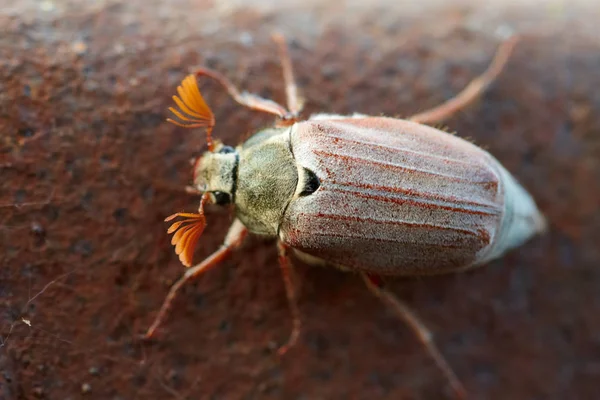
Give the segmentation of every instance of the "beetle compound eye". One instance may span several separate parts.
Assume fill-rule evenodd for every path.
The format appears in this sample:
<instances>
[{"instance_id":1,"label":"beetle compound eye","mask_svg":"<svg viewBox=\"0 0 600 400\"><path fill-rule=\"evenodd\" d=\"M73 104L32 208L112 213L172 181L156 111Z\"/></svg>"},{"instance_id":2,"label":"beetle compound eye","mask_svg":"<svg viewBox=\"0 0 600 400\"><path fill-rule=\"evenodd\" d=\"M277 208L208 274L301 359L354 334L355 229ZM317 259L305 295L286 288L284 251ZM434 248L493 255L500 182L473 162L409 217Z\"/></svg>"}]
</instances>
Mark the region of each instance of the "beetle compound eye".
<instances>
[{"instance_id":1,"label":"beetle compound eye","mask_svg":"<svg viewBox=\"0 0 600 400\"><path fill-rule=\"evenodd\" d=\"M314 172L308 169L304 168L304 186L299 196L307 196L315 192L320 186L320 182L318 178Z\"/></svg>"},{"instance_id":2,"label":"beetle compound eye","mask_svg":"<svg viewBox=\"0 0 600 400\"><path fill-rule=\"evenodd\" d=\"M219 151L218 153L223 154L227 154L236 152L234 148L230 146L224 145Z\"/></svg>"},{"instance_id":3,"label":"beetle compound eye","mask_svg":"<svg viewBox=\"0 0 600 400\"><path fill-rule=\"evenodd\" d=\"M228 193L224 192L216 191L212 193L215 199L215 204L220 205L226 205L231 203L231 197Z\"/></svg>"}]
</instances>

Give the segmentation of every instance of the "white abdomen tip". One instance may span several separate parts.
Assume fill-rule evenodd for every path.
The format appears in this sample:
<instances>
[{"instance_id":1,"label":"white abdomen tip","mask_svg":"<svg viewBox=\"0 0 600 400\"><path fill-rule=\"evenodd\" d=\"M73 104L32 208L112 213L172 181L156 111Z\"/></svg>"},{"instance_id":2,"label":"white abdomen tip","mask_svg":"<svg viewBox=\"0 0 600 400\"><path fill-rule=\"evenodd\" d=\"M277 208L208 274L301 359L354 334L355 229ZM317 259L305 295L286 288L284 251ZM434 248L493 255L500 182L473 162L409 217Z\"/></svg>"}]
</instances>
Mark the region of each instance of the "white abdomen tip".
<instances>
[{"instance_id":1,"label":"white abdomen tip","mask_svg":"<svg viewBox=\"0 0 600 400\"><path fill-rule=\"evenodd\" d=\"M519 246L535 235L542 233L547 230L547 223L545 218L538 208L530 194L520 185L507 170L500 166L499 170L504 187L505 199L505 203L504 216L502 220L502 224L491 250L484 258L481 263L489 261L498 257L510 250Z\"/></svg>"}]
</instances>

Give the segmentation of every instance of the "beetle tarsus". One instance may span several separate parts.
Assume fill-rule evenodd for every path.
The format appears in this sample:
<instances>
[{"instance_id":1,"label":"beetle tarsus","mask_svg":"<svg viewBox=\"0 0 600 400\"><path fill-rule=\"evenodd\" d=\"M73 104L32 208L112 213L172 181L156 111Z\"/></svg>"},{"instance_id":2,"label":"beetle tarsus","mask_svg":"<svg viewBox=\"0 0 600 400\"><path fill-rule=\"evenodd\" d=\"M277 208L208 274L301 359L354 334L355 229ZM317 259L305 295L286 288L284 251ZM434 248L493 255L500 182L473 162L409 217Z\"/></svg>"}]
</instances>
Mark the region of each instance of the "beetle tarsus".
<instances>
[{"instance_id":1,"label":"beetle tarsus","mask_svg":"<svg viewBox=\"0 0 600 400\"><path fill-rule=\"evenodd\" d=\"M384 289L381 281L379 277L363 274L363 278L370 291L383 301L392 307L397 316L406 322L411 328L425 347L438 366L444 373L456 395L458 399L466 399L466 390L448 363L435 344L432 338L432 334L429 330L420 320L417 316L406 304L401 301L392 293Z\"/></svg>"},{"instance_id":2,"label":"beetle tarsus","mask_svg":"<svg viewBox=\"0 0 600 400\"><path fill-rule=\"evenodd\" d=\"M291 348L296 344L300 334L301 328L301 322L294 283L292 278L293 274L293 267L289 258L287 246L281 242L278 242L279 260L287 297L293 320L293 325L291 333L287 343L278 349L278 355L283 356Z\"/></svg>"},{"instance_id":3,"label":"beetle tarsus","mask_svg":"<svg viewBox=\"0 0 600 400\"><path fill-rule=\"evenodd\" d=\"M184 275L172 286L160 309L158 314L150 327L145 333L144 338L149 339L153 336L156 330L160 325L175 298L177 293L189 280L198 276L207 270L221 263L227 257L231 254L234 249L240 246L248 231L239 220L235 220L229 229L224 242L219 249L200 263L188 269Z\"/></svg>"},{"instance_id":4,"label":"beetle tarsus","mask_svg":"<svg viewBox=\"0 0 600 400\"><path fill-rule=\"evenodd\" d=\"M492 61L485 72L471 81L462 91L455 96L440 105L407 118L408 120L422 124L430 124L443 122L456 113L464 109L470 105L481 96L490 85L495 81L506 65L519 39L519 36L512 36L500 45Z\"/></svg>"}]
</instances>

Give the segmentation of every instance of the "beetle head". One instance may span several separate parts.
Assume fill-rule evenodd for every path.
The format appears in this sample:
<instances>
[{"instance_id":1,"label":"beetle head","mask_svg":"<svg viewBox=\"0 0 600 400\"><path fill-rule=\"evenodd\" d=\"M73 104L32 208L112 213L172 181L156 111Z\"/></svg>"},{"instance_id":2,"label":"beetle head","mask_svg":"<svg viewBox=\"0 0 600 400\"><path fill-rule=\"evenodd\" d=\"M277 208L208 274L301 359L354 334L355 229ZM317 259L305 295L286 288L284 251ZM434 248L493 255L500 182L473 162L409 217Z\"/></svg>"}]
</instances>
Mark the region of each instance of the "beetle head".
<instances>
[{"instance_id":1,"label":"beetle head","mask_svg":"<svg viewBox=\"0 0 600 400\"><path fill-rule=\"evenodd\" d=\"M236 184L236 179L239 157L237 150L229 146L223 145L215 140L215 152L208 151L196 161L194 168L194 186L200 191L208 194L213 204L224 205L231 204L234 199Z\"/></svg>"},{"instance_id":2,"label":"beetle head","mask_svg":"<svg viewBox=\"0 0 600 400\"><path fill-rule=\"evenodd\" d=\"M234 203L236 194L239 154L237 150L229 146L225 146L212 138L212 130L215 124L215 116L201 95L196 80L197 76L206 75L215 79L225 87L235 100L250 108L277 115L283 120L281 126L288 126L294 123L295 115L276 103L247 93L240 94L230 82L217 73L202 69L186 77L177 89L178 95L172 97L177 106L169 108L175 118L167 118L168 121L178 126L189 128L206 128L206 132L208 152L198 159L194 167L194 185L203 195L199 206L198 213L176 213L165 220L170 221L177 217L186 218L173 223L167 232L174 234L171 242L184 265L191 266L195 245L206 225L204 214L204 205L210 203L225 205ZM295 167L291 173L292 179L287 181L295 182L296 172ZM270 199L267 205L272 205L274 199ZM255 192L246 190L251 197ZM264 158L257 157L258 161L262 162ZM280 166L275 163L274 171ZM270 187L263 184L263 189ZM261 209L258 214L265 214ZM288 191L293 193L293 188ZM250 179L252 183L256 179Z\"/></svg>"}]
</instances>

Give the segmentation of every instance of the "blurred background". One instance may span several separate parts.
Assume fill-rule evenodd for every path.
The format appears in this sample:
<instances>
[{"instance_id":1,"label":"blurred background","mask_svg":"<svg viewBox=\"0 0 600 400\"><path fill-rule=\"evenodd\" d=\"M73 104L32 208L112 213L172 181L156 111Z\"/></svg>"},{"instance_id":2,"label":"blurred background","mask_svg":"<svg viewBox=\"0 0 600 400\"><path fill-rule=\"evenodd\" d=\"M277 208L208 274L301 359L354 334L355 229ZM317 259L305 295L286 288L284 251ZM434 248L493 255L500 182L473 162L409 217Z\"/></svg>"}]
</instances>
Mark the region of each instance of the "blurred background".
<instances>
[{"instance_id":1,"label":"blurred background","mask_svg":"<svg viewBox=\"0 0 600 400\"><path fill-rule=\"evenodd\" d=\"M492 152L530 191L550 221L550 232L484 268L458 275L393 281L391 288L420 314L435 336L435 340L474 399L596 399L600 392L600 45L598 1L393 1L263 1L151 1L0 0L0 399L451 399L447 382L411 332L351 274L296 263L303 331L299 344L281 359L274 352L290 334L291 321L273 241L251 238L236 255L183 290L153 342L138 340L154 318L171 284L184 270L171 248L163 219L175 211L195 211L199 200L181 190L192 181L189 160L206 149L203 132L180 129L163 121L177 85L193 67L203 65L219 70L247 90L283 102L284 96L279 60L270 35L277 30L287 36L299 86L307 102L305 113L320 112L407 116L450 98L487 67L500 41L513 31L524 37L501 76L479 102L447 123L448 129ZM216 84L202 81L203 94L217 116L215 136L233 146L273 120L239 107ZM200 260L218 247L231 220L229 213L211 208L195 260Z\"/></svg>"}]
</instances>

